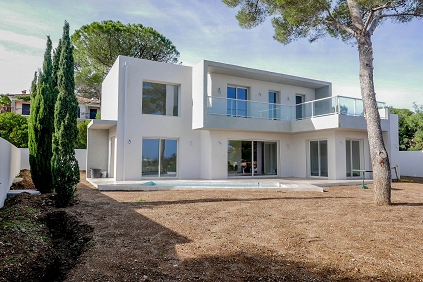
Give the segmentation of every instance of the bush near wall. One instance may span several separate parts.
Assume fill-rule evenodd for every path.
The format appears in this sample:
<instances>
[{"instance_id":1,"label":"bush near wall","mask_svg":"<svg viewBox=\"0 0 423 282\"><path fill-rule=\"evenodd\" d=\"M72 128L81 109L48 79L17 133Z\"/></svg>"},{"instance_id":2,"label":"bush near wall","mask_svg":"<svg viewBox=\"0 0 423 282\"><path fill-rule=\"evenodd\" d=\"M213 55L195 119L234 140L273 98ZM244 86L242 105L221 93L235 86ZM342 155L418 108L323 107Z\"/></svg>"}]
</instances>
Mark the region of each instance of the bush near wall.
<instances>
[{"instance_id":1,"label":"bush near wall","mask_svg":"<svg viewBox=\"0 0 423 282\"><path fill-rule=\"evenodd\" d=\"M22 148L26 148L28 145L28 118L24 116L10 112L0 113L0 136L11 143L17 147Z\"/></svg>"},{"instance_id":2,"label":"bush near wall","mask_svg":"<svg viewBox=\"0 0 423 282\"><path fill-rule=\"evenodd\" d=\"M0 137L8 141L17 147L22 148L28 148L28 117L17 114L10 112L0 113ZM86 149L87 141L87 127L90 121L89 119L85 121L78 121L78 139L75 145L75 149Z\"/></svg>"}]
</instances>

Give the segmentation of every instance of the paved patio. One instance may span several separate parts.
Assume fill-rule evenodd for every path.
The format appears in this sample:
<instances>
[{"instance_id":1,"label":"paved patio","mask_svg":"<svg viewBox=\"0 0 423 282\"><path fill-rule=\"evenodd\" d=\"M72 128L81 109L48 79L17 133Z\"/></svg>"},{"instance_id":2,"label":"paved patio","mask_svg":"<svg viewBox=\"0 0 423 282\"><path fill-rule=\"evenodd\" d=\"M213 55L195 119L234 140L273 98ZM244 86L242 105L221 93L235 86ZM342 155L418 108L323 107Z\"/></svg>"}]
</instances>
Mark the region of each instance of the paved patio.
<instances>
[{"instance_id":1,"label":"paved patio","mask_svg":"<svg viewBox=\"0 0 423 282\"><path fill-rule=\"evenodd\" d=\"M262 189L273 189L291 191L305 191L324 192L323 187L334 186L357 186L362 185L362 179L344 180L334 180L311 178L232 178L225 180L215 180L193 179L186 180L172 179L156 179L136 181L114 181L110 178L87 178L87 181L100 190L107 191L114 191L118 190L127 191L145 191L168 190L211 189L251 189L255 190ZM370 179L364 181L365 185L374 182Z\"/></svg>"}]
</instances>

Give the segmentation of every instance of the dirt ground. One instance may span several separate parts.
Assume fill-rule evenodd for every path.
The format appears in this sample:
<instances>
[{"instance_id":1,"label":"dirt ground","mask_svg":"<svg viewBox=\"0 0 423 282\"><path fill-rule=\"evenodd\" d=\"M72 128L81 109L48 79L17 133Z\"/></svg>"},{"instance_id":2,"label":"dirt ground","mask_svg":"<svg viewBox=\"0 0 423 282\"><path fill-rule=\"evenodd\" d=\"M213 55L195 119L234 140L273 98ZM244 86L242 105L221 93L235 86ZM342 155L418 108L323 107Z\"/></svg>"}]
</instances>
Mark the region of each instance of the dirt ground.
<instances>
[{"instance_id":1,"label":"dirt ground","mask_svg":"<svg viewBox=\"0 0 423 282\"><path fill-rule=\"evenodd\" d=\"M393 206L381 207L373 205L373 190L347 186L325 188L326 192L288 192L272 190L208 190L133 192L100 192L87 183L83 172L78 189L78 202L74 206L54 212L53 220L59 221L62 217L77 219L71 226L83 226L84 234L78 234L78 227L72 235L77 241L65 243L64 250L72 250L81 238L92 238L75 257L75 252L61 269L64 273L55 277L55 281L267 281L423 281L423 184L417 183L420 179L413 179L414 182L393 183L392 198ZM10 271L24 272L28 266L42 266L49 256L32 244L21 262L5 256ZM31 202L29 206L35 208L37 201L47 205L51 196L42 196ZM45 249L43 242L49 242L40 235L38 245ZM34 210L24 206L21 210L34 214ZM2 253L11 246L0 245ZM64 255L53 254L55 259ZM26 281L4 279L0 281Z\"/></svg>"},{"instance_id":2,"label":"dirt ground","mask_svg":"<svg viewBox=\"0 0 423 282\"><path fill-rule=\"evenodd\" d=\"M393 183L392 198L394 205L385 208L373 205L373 190L354 187L327 187L325 193L244 190L123 192L99 192L82 179L79 188L79 204L67 209L94 227L93 239L90 249L81 255L76 266L68 273L66 281L423 281L423 183Z\"/></svg>"}]
</instances>

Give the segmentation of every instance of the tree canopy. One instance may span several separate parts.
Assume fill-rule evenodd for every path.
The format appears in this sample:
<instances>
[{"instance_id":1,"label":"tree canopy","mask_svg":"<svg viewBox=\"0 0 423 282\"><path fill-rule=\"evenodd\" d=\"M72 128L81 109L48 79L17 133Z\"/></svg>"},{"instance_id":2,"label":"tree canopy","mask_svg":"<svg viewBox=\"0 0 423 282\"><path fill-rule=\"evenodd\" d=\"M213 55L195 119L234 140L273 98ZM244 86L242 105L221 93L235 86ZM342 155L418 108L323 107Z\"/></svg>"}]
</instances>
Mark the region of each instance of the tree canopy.
<instances>
[{"instance_id":1,"label":"tree canopy","mask_svg":"<svg viewBox=\"0 0 423 282\"><path fill-rule=\"evenodd\" d=\"M243 28L252 28L263 22L269 15L272 19L272 24L275 30L274 38L285 45L301 38L306 38L312 42L327 35L349 42L357 44L360 66L360 85L366 120L375 189L375 203L379 205L389 205L391 201L391 172L388 154L383 139L373 79L373 57L372 36L378 26L382 24L385 20L390 19L394 22L404 23L423 16L423 0L394 0L390 1L372 0L307 0L303 1L289 0L221 0L231 8L240 7L236 17Z\"/></svg>"},{"instance_id":2,"label":"tree canopy","mask_svg":"<svg viewBox=\"0 0 423 282\"><path fill-rule=\"evenodd\" d=\"M265 21L268 16L272 17L272 24L275 30L274 38L284 44L288 44L300 38L307 38L312 42L327 35L347 41L353 40L360 36L372 35L378 25L390 18L392 21L401 23L410 21L416 17L422 17L423 11L423 1L419 0L410 1L400 0L395 1L367 0L350 1L344 0L333 1L331 0L307 0L303 1L287 0L221 0L230 7L234 8L240 5L240 9L236 16L241 27L246 28L251 28L256 26Z\"/></svg>"},{"instance_id":3,"label":"tree canopy","mask_svg":"<svg viewBox=\"0 0 423 282\"><path fill-rule=\"evenodd\" d=\"M423 106L414 103L414 112L408 109L399 109L391 107L391 113L398 115L398 123L399 145L399 150L404 151L423 150Z\"/></svg>"},{"instance_id":4,"label":"tree canopy","mask_svg":"<svg viewBox=\"0 0 423 282\"><path fill-rule=\"evenodd\" d=\"M108 20L109 21L95 22L83 26L74 33L71 39L74 45L75 73L75 81L76 91L83 96L90 98L94 97L99 98L101 90L101 84L103 80L119 55L121 55L169 63L178 63L179 53L170 40L150 27L145 27L141 24L125 24Z\"/></svg>"}]
</instances>

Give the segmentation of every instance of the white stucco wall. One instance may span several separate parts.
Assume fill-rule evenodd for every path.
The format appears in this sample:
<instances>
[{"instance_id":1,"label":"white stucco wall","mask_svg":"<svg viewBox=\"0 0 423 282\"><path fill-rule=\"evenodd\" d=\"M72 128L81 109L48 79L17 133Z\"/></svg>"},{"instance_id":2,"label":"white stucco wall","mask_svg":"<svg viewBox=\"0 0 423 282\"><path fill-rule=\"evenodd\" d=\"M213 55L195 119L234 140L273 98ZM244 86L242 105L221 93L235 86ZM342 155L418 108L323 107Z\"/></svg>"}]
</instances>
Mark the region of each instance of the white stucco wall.
<instances>
[{"instance_id":1,"label":"white stucco wall","mask_svg":"<svg viewBox=\"0 0 423 282\"><path fill-rule=\"evenodd\" d=\"M120 57L122 67L126 61L127 75L124 88L127 92L119 92L119 104L118 122L116 134L118 140L116 166L120 169L116 169L116 180L136 180L141 179L142 165L142 138L165 138L178 140L178 174L180 178L200 178L200 132L192 130L192 74L191 67L155 62L125 57ZM179 85L179 116L171 116L142 114L142 95L143 81ZM125 68L121 67L120 71L125 73Z\"/></svg>"},{"instance_id":2,"label":"white stucco wall","mask_svg":"<svg viewBox=\"0 0 423 282\"><path fill-rule=\"evenodd\" d=\"M4 201L6 199L7 195L11 183L10 180L10 168L11 144L2 138L0 138L0 208L3 207Z\"/></svg>"},{"instance_id":3,"label":"white stucco wall","mask_svg":"<svg viewBox=\"0 0 423 282\"><path fill-rule=\"evenodd\" d=\"M400 171L400 175L405 176L423 177L423 151L399 151L400 165L399 164Z\"/></svg>"},{"instance_id":4,"label":"white stucco wall","mask_svg":"<svg viewBox=\"0 0 423 282\"><path fill-rule=\"evenodd\" d=\"M20 149L11 144L7 141L0 137L0 208L3 207L4 201L6 198L7 194L15 176L20 173L20 164L21 162Z\"/></svg>"}]
</instances>

